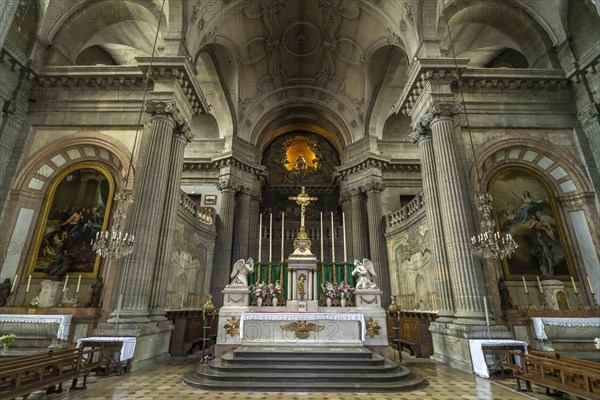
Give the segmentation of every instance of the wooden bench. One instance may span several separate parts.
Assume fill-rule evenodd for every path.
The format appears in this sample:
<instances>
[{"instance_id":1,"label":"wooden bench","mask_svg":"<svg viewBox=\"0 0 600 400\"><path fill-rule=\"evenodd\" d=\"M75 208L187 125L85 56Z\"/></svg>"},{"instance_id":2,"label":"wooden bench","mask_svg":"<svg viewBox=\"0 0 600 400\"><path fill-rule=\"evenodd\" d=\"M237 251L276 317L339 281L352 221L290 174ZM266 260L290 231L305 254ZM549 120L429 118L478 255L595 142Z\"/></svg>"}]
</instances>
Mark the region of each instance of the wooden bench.
<instances>
[{"instance_id":1,"label":"wooden bench","mask_svg":"<svg viewBox=\"0 0 600 400\"><path fill-rule=\"evenodd\" d=\"M28 356L16 357L3 363L0 369L0 398L14 398L22 396L26 398L34 391L45 390L49 393L56 392L62 392L62 384L67 381L72 380L71 389L86 389L87 377L92 369L96 364L95 359L102 359L103 351L101 347L87 350L77 349L54 351L48 353L36 354ZM82 387L77 386L78 379L84 377Z\"/></svg>"},{"instance_id":2,"label":"wooden bench","mask_svg":"<svg viewBox=\"0 0 600 400\"><path fill-rule=\"evenodd\" d=\"M526 381L527 390L531 391L531 383L547 388L548 394L551 390L562 393L567 393L584 399L597 400L600 396L600 371L597 365L585 366L571 363L547 354L525 354L519 351L507 350L505 359L500 364L501 368L510 369L516 379L519 390L521 390L520 380Z\"/></svg>"}]
</instances>

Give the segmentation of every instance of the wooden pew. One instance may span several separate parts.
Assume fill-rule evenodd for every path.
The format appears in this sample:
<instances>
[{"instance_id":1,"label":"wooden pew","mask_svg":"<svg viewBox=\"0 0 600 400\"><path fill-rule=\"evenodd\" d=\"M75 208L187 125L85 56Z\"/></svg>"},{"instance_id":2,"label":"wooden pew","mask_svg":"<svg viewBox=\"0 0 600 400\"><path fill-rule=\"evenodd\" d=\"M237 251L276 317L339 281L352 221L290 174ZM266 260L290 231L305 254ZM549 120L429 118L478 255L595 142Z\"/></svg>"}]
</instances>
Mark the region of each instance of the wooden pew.
<instances>
[{"instance_id":1,"label":"wooden pew","mask_svg":"<svg viewBox=\"0 0 600 400\"><path fill-rule=\"evenodd\" d=\"M78 349L62 350L48 354L17 357L10 361L10 365L1 365L0 370L0 398L14 398L22 396L26 398L34 391L45 390L49 393L62 391L62 384L67 381L72 380L72 389L85 389L88 375L96 363L95 359L103 360L103 348L95 348L86 350ZM83 383L81 387L77 387L77 380L83 376Z\"/></svg>"},{"instance_id":2,"label":"wooden pew","mask_svg":"<svg viewBox=\"0 0 600 400\"><path fill-rule=\"evenodd\" d=\"M567 393L583 399L597 400L600 396L600 371L597 366L585 366L574 364L547 354L524 354L519 351L507 350L506 357L501 363L501 368L506 368L512 371L518 385L521 390L520 380L526 381L527 389L531 392L531 383L547 388L548 393L552 390L562 393Z\"/></svg>"}]
</instances>

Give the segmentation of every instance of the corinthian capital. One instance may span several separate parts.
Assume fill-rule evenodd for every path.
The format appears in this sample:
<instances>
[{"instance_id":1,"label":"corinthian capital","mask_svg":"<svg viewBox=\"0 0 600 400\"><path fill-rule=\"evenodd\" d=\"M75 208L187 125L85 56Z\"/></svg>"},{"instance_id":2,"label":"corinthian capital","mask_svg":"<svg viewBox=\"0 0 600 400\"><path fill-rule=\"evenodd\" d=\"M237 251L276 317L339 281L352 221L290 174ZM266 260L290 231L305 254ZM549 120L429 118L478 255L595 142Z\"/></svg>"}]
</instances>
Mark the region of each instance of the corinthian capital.
<instances>
[{"instance_id":1,"label":"corinthian capital","mask_svg":"<svg viewBox=\"0 0 600 400\"><path fill-rule=\"evenodd\" d=\"M188 123L184 122L182 125L176 126L175 130L174 131L175 136L179 137L183 139L188 143L192 141L194 137L192 133Z\"/></svg>"},{"instance_id":2,"label":"corinthian capital","mask_svg":"<svg viewBox=\"0 0 600 400\"><path fill-rule=\"evenodd\" d=\"M239 191L240 187L234 183L233 179L231 179L224 178L220 180L218 185L218 189L223 192L231 191L235 193Z\"/></svg>"},{"instance_id":3,"label":"corinthian capital","mask_svg":"<svg viewBox=\"0 0 600 400\"><path fill-rule=\"evenodd\" d=\"M383 191L384 190L384 186L382 182L378 181L372 181L374 182L370 182L364 186L364 191L368 194L379 193Z\"/></svg>"},{"instance_id":4,"label":"corinthian capital","mask_svg":"<svg viewBox=\"0 0 600 400\"><path fill-rule=\"evenodd\" d=\"M169 101L149 100L145 102L145 111L153 116L161 116L170 118L177 126L181 126L185 124L185 120L182 114L177 107L175 101Z\"/></svg>"},{"instance_id":5,"label":"corinthian capital","mask_svg":"<svg viewBox=\"0 0 600 400\"><path fill-rule=\"evenodd\" d=\"M408 134L409 140L413 143L417 143L424 139L431 138L431 134L429 130L419 123L418 123L411 133Z\"/></svg>"},{"instance_id":6,"label":"corinthian capital","mask_svg":"<svg viewBox=\"0 0 600 400\"><path fill-rule=\"evenodd\" d=\"M460 103L452 101L448 101L446 102L435 102L431 104L425 114L418 123L425 128L429 128L430 124L436 120L440 118L451 118L461 112L462 107Z\"/></svg>"}]
</instances>

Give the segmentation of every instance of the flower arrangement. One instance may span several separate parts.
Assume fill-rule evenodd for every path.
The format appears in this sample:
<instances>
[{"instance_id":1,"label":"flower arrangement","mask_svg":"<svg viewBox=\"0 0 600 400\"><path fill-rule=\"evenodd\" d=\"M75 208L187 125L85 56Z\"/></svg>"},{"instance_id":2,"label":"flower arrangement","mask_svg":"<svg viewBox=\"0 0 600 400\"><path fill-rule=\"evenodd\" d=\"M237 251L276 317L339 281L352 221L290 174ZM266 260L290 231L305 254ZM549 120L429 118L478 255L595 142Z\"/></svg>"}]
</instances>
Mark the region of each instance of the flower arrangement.
<instances>
[{"instance_id":1,"label":"flower arrangement","mask_svg":"<svg viewBox=\"0 0 600 400\"><path fill-rule=\"evenodd\" d=\"M38 297L34 297L28 304L28 307L34 309L38 308L39 306L39 301Z\"/></svg>"},{"instance_id":2,"label":"flower arrangement","mask_svg":"<svg viewBox=\"0 0 600 400\"><path fill-rule=\"evenodd\" d=\"M9 335L4 335L0 337L0 343L2 343L3 348L5 351L7 350L9 346L16 337L16 334L7 334Z\"/></svg>"},{"instance_id":3,"label":"flower arrangement","mask_svg":"<svg viewBox=\"0 0 600 400\"><path fill-rule=\"evenodd\" d=\"M352 289L349 284L345 282L341 282L338 286L337 289L338 297L341 299L348 299L351 297L352 293Z\"/></svg>"},{"instance_id":4,"label":"flower arrangement","mask_svg":"<svg viewBox=\"0 0 600 400\"><path fill-rule=\"evenodd\" d=\"M267 290L268 296L272 298L276 298L279 300L283 300L284 295L283 294L283 286L278 279L275 284L269 284Z\"/></svg>"},{"instance_id":5,"label":"flower arrangement","mask_svg":"<svg viewBox=\"0 0 600 400\"><path fill-rule=\"evenodd\" d=\"M599 350L600 350L600 337L598 337L594 339L596 349Z\"/></svg>"},{"instance_id":6,"label":"flower arrangement","mask_svg":"<svg viewBox=\"0 0 600 400\"><path fill-rule=\"evenodd\" d=\"M251 285L250 292L252 299L255 299L259 298L264 299L267 295L267 286L264 281L262 282L255 282L257 283Z\"/></svg>"},{"instance_id":7,"label":"flower arrangement","mask_svg":"<svg viewBox=\"0 0 600 400\"><path fill-rule=\"evenodd\" d=\"M327 281L320 286L322 286L322 290L324 294L327 298L335 299L338 298L338 287L332 283L328 281Z\"/></svg>"}]
</instances>

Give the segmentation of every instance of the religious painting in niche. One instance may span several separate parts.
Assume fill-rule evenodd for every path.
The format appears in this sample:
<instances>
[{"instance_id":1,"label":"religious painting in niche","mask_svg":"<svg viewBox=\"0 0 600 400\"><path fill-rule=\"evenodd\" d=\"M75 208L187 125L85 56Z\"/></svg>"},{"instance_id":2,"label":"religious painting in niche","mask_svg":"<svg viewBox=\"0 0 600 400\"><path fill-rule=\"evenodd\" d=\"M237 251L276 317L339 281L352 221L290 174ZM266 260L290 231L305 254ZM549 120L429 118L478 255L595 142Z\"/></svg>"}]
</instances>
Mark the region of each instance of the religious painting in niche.
<instances>
[{"instance_id":1,"label":"religious painting in niche","mask_svg":"<svg viewBox=\"0 0 600 400\"><path fill-rule=\"evenodd\" d=\"M205 195L204 201L204 205L216 205L217 200L216 195Z\"/></svg>"},{"instance_id":2,"label":"religious painting in niche","mask_svg":"<svg viewBox=\"0 0 600 400\"><path fill-rule=\"evenodd\" d=\"M50 188L42 210L35 238L34 256L30 266L30 273L38 277L47 276L61 276L67 274L80 274L85 278L93 278L97 276L100 258L92 249L91 242L98 232L106 230L114 189L114 184L110 173L102 167L91 163L82 163L67 169L60 174Z\"/></svg>"},{"instance_id":3,"label":"religious painting in niche","mask_svg":"<svg viewBox=\"0 0 600 400\"><path fill-rule=\"evenodd\" d=\"M565 240L564 232L560 223L555 202L549 191L542 180L532 172L519 168L509 168L501 171L492 179L491 190L494 200L494 213L502 234L510 233L519 246L510 258L503 260L505 275L506 279L519 279L523 276L533 279L537 276L547 279L559 279L568 280L572 272L571 262Z\"/></svg>"}]
</instances>

